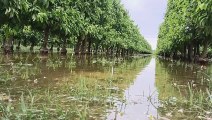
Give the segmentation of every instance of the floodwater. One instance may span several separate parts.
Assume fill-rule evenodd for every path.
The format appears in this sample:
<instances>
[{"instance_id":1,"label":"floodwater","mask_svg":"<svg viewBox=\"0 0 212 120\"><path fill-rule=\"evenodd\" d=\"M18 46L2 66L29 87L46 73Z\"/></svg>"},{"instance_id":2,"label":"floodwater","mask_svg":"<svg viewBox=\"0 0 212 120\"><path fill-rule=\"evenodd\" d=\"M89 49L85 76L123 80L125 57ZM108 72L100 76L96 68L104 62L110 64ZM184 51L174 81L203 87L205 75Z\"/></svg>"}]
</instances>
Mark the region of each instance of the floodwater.
<instances>
[{"instance_id":1,"label":"floodwater","mask_svg":"<svg viewBox=\"0 0 212 120\"><path fill-rule=\"evenodd\" d=\"M124 96L126 100L126 102L124 103L118 103L117 107L118 109L117 110L112 112L109 114L107 119L109 120L113 120L115 119L120 120L118 119L125 120L143 120L148 119L151 115L153 116L157 116L158 114L156 107L157 105L158 107L158 99L157 95L158 93L155 84L155 58L152 58L152 59L148 65L137 75L135 80L132 85L129 86L124 92ZM148 97L152 96L151 97L151 98Z\"/></svg>"},{"instance_id":2,"label":"floodwater","mask_svg":"<svg viewBox=\"0 0 212 120\"><path fill-rule=\"evenodd\" d=\"M212 116L212 108L211 110L212 100L211 94L212 86L212 65L199 65L176 61L170 61L157 58L150 56L130 57L126 58L120 57L88 56L75 56L69 55L65 57L54 54L44 57L37 54L21 54L10 56L0 56L0 118L5 119L63 119L67 120L72 119L86 119L91 120L95 119L118 120L149 120L160 119L164 120L175 119L210 119ZM199 100L197 95L193 93L199 93L201 90L201 105L197 108ZM193 109L193 101L196 105L193 111L190 110ZM204 100L210 102L202 104ZM198 108L201 108L202 112L200 113ZM193 88L187 87L191 85ZM194 96L196 95L198 100Z\"/></svg>"}]
</instances>

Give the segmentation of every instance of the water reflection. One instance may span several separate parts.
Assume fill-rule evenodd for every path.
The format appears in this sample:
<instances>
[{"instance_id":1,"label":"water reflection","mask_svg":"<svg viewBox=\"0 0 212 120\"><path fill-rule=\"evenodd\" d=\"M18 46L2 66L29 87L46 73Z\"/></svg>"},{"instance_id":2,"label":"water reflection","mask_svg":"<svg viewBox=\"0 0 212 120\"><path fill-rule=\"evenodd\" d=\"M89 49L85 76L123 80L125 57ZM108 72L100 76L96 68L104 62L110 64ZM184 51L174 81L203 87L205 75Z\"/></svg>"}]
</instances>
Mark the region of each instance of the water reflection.
<instances>
[{"instance_id":1,"label":"water reflection","mask_svg":"<svg viewBox=\"0 0 212 120\"><path fill-rule=\"evenodd\" d=\"M155 83L159 94L158 98L161 102L161 107L158 108L159 114L164 117L171 119L192 119L190 120L199 119L211 119L212 117L212 107L211 109L212 101L211 97L212 80L211 76L212 74L212 70L211 72L212 65L207 65L205 66L196 64L188 63L177 61L173 61L171 62L166 60L158 59L156 63L156 79Z\"/></svg>"},{"instance_id":2,"label":"water reflection","mask_svg":"<svg viewBox=\"0 0 212 120\"><path fill-rule=\"evenodd\" d=\"M116 102L115 106L111 111L110 109L106 120L139 120L166 119L164 120L171 119L196 119L197 115L201 113L198 112L200 111L190 110L186 113L186 109L195 109L191 106L188 108L191 103L191 97L189 97L191 93L198 98L199 96L194 93L200 93L201 95L206 94L208 90L211 90L212 81L211 80L212 70L211 72L212 65L203 66L196 64L188 63L177 61L167 61L165 60L152 58L151 62L139 73L133 83L125 90L124 95L124 100ZM208 114L205 116L203 118L207 118L212 112L209 107L203 108L203 106L198 106L200 110L206 109L204 110L208 112L200 114ZM189 92L188 84L192 87ZM192 101L195 101L195 97L192 97ZM211 104L209 103L205 103L206 106ZM208 99L207 95L206 97L202 99ZM198 90L202 91L203 93L198 92ZM209 111L206 110L209 109Z\"/></svg>"},{"instance_id":3,"label":"water reflection","mask_svg":"<svg viewBox=\"0 0 212 120\"><path fill-rule=\"evenodd\" d=\"M178 97L187 96L187 94L185 90L188 86L188 84L192 84L193 88L197 90L202 89L202 90L210 86L208 83L207 79L210 78L211 78L212 72L211 67L212 69L212 65L203 66L196 64L189 63L177 61L171 62L162 59L158 59L156 63L156 85L159 92L159 98L162 100L166 99L173 96ZM178 91L180 90L181 92Z\"/></svg>"},{"instance_id":4,"label":"water reflection","mask_svg":"<svg viewBox=\"0 0 212 120\"><path fill-rule=\"evenodd\" d=\"M64 119L84 119L82 118L91 119L124 120L142 120L155 119L182 118L186 116L170 113L173 106L163 105L162 101L172 98L169 102L173 103L173 101L182 99L187 100L188 92L186 91L188 82L194 88L193 91L200 90L205 91L211 87L212 89L212 82L206 82L211 78L212 66L202 66L179 62L172 62L149 57L127 58L111 58L95 56L74 56L70 55L65 57L58 56L57 54L52 54L47 57L43 57L36 54L31 55L25 54L21 54L17 55L2 57L0 57L0 108L1 108L14 107L11 116L23 114L17 106L21 103L21 95L24 93L25 104L30 104L30 98L37 100L29 107L29 113L35 117L47 113L52 113L45 116L49 119L55 118L55 116L64 116ZM10 103L1 101L7 98L13 101ZM57 113L55 106L64 111L60 113ZM35 110L40 112L34 114L31 110ZM3 112L0 109L0 119ZM163 106L171 108L164 109ZM26 112L24 115L28 115Z\"/></svg>"},{"instance_id":5,"label":"water reflection","mask_svg":"<svg viewBox=\"0 0 212 120\"><path fill-rule=\"evenodd\" d=\"M81 119L81 117L91 119L99 119L105 116L107 109L111 109L114 104L113 100L122 101L123 97L123 92L134 80L136 76L140 71L143 68L150 62L151 57L127 58L111 58L92 56L94 57L86 56L69 56L61 58L60 56L52 54L47 57L40 56L36 54L32 55L24 54L10 56L7 58L1 57L1 64L0 70L1 72L8 68L8 71L0 76L4 81L0 82L0 106L2 108L13 107L11 117L14 118L15 115L23 114L27 117L28 114L39 118L41 114L47 114L48 119L56 118L54 116L65 116L66 119L72 118ZM31 103L33 97L36 101L33 100L33 105L28 106L28 110L20 110L23 108L16 107L20 104L24 104L22 99L25 99L26 105ZM2 98L6 98L12 102L12 107L9 103L1 101ZM4 79L3 76L6 78L16 78L16 80ZM63 112L58 113L56 112L63 108ZM18 71L21 67L24 71ZM21 113L24 111L27 113ZM2 113L1 108L0 113Z\"/></svg>"},{"instance_id":6,"label":"water reflection","mask_svg":"<svg viewBox=\"0 0 212 120\"><path fill-rule=\"evenodd\" d=\"M142 120L149 119L154 116L155 117L159 116L157 115L157 111L158 101L158 94L155 85L155 58L153 58L148 66L143 69L137 76L135 80L131 86L127 89L126 89L124 93L126 102L122 103L117 103L115 110L116 108L116 110L109 114L107 118L109 120Z\"/></svg>"}]
</instances>

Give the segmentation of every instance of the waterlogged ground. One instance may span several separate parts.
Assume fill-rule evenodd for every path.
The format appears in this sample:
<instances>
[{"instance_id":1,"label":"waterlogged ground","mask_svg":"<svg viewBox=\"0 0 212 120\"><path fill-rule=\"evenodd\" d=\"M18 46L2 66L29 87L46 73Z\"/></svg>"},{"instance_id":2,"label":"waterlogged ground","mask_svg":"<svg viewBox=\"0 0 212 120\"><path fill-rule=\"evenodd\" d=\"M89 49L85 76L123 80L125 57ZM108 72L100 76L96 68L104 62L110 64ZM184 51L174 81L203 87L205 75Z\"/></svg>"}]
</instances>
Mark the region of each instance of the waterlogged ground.
<instances>
[{"instance_id":1,"label":"waterlogged ground","mask_svg":"<svg viewBox=\"0 0 212 120\"><path fill-rule=\"evenodd\" d=\"M97 56L90 57L88 56L75 56L69 55L66 57L62 57L57 54L53 54L45 57L35 54L21 54L10 56L0 56L0 119L13 119L28 120L32 119L73 120L83 119L94 120L104 119L109 120L154 120L159 119L163 120L200 119L212 119L212 65L197 65L175 61L167 61L149 56L137 57L120 58Z\"/></svg>"}]
</instances>

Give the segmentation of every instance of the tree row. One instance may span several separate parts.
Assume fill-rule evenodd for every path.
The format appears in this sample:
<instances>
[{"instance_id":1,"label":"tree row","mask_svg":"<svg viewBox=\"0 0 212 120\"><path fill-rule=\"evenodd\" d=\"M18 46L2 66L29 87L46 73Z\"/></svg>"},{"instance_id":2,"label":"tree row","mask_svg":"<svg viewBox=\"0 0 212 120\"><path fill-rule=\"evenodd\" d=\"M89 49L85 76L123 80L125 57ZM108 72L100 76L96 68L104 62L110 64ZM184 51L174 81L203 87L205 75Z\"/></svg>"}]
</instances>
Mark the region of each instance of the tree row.
<instances>
[{"instance_id":1,"label":"tree row","mask_svg":"<svg viewBox=\"0 0 212 120\"><path fill-rule=\"evenodd\" d=\"M42 54L47 54L48 52L53 50L53 47L57 47L62 54L67 54L67 47L72 48L76 54L98 53L98 52L110 54L123 54L146 53L151 53L151 47L140 33L138 28L130 18L127 12L121 4L119 0L0 0L0 39L2 43L2 48L5 54L11 53L15 50L14 45L18 51L21 45L26 46L30 46L30 50L33 50L34 46L41 46L40 50Z\"/></svg>"},{"instance_id":2,"label":"tree row","mask_svg":"<svg viewBox=\"0 0 212 120\"><path fill-rule=\"evenodd\" d=\"M212 6L212 1L210 0L168 0L168 7L165 16L164 20L166 20L161 24L160 29L160 31L158 37L157 53L160 55L166 56L167 57L182 58L190 60L200 60L209 57L208 51L211 50L212 46Z\"/></svg>"}]
</instances>

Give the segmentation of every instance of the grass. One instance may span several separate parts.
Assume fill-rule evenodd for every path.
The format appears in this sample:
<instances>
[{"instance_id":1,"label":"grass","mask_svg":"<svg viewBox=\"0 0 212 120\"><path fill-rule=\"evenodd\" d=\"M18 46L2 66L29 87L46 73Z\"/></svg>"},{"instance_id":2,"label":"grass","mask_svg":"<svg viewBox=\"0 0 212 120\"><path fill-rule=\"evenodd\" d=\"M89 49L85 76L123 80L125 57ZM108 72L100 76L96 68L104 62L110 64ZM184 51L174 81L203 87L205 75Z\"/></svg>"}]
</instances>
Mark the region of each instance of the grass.
<instances>
[{"instance_id":1,"label":"grass","mask_svg":"<svg viewBox=\"0 0 212 120\"><path fill-rule=\"evenodd\" d=\"M212 119L212 88L211 84L212 80L210 76L211 71L203 70L199 70L198 65L197 67L197 72L193 72L197 75L198 80L199 84L195 83L197 81L191 81L187 82L187 85L182 85L181 81L175 81L174 77L175 75L169 70L164 73L170 72L169 75L171 76L166 76L166 78L162 77L161 79L168 80L172 79L176 82L172 87L172 94L168 94L171 90L168 86L169 92L161 93L164 94L160 99L161 105L158 109L160 114L163 116L167 117L168 119L177 120L183 119L194 120L198 119L203 120L207 119L208 120ZM167 88L165 88L160 88L160 91L165 89ZM177 66L179 67L173 67L176 68L178 69L182 67ZM178 80L179 80L179 75L177 79ZM170 67L171 68L169 65L168 68ZM210 70L210 68L207 69ZM166 85L168 85L167 82ZM193 79L195 78L190 78ZM160 92L159 93L160 96Z\"/></svg>"},{"instance_id":2,"label":"grass","mask_svg":"<svg viewBox=\"0 0 212 120\"><path fill-rule=\"evenodd\" d=\"M48 89L43 92L43 90L38 90L22 93L16 102L7 102L1 103L1 107L0 111L2 119L19 119L23 120L28 119L26 120L35 119L65 119L78 118L84 120L90 118L100 117L104 117L105 110L113 104L114 100L108 101L108 98L115 98L119 96L121 97L120 93L115 92L111 89L106 89L112 87L110 82L106 85L101 85L97 83L90 82L87 78L79 78L74 86L70 87L70 84L64 85L61 86L65 87L61 90L53 89Z\"/></svg>"},{"instance_id":3,"label":"grass","mask_svg":"<svg viewBox=\"0 0 212 120\"><path fill-rule=\"evenodd\" d=\"M170 98L167 100L162 101L160 102L164 105L158 109L164 117L165 116L172 120L185 119L195 120L196 119L210 119L212 116L212 111L211 105L212 107L211 101L209 98L211 95L211 93L209 94L202 91L199 91L195 93L191 92L190 93L191 89L190 87L188 91L189 93L187 98L181 99L176 99L173 101L172 99L174 98ZM171 116L168 116L169 115Z\"/></svg>"},{"instance_id":4,"label":"grass","mask_svg":"<svg viewBox=\"0 0 212 120\"><path fill-rule=\"evenodd\" d=\"M2 74L1 78L5 80L4 82L0 82L0 119L7 120L11 119L20 120L32 120L36 119L45 120L61 120L78 119L82 120L93 119L104 119L108 111L109 110L114 108L114 103L118 101L125 102L123 95L123 91L129 87L137 75L149 62L151 58L141 58L130 60L129 61L122 58L110 59L101 58L85 59L79 59L72 56L62 59L56 55L50 56L48 58L41 58L37 55L33 56L27 55L16 56L16 54L8 64L4 65L4 57L0 58L1 61L0 70ZM176 67L172 61L171 65L166 63L157 63L156 68L156 87L158 88L159 98L161 105L158 109L160 115L174 120L181 119L208 119L212 117L212 96L211 89L212 91L211 69L209 68L204 71L196 71L192 65L182 65L178 62ZM197 77L200 87L197 87L193 81L187 81L188 74ZM186 67L182 72L181 66ZM16 78L16 80L11 80L11 78ZM151 94L148 99L151 100ZM186 75L183 77L179 75Z\"/></svg>"},{"instance_id":5,"label":"grass","mask_svg":"<svg viewBox=\"0 0 212 120\"><path fill-rule=\"evenodd\" d=\"M143 67L149 62L150 58L138 59L131 61L123 61L119 59L110 61L105 59L102 63L101 60L91 60L91 66L86 60L82 67L80 62L79 64L71 55L65 59L61 59L56 56L51 57L48 59L39 58L39 56L30 57L30 56L21 55L12 61L13 65L3 66L0 70L4 70L3 68L9 68L7 72L10 76L8 77L14 77L18 79L14 81L9 80L4 83L0 82L1 92L8 98L0 101L0 119L5 120L13 119L16 120L32 120L36 119L45 120L60 120L78 119L82 120L91 119L103 119L107 113L107 110L113 107L115 101L123 99L123 90L127 88L133 81L136 75L140 70ZM10 71L15 71L15 75L13 72ZM2 97L0 92L0 98Z\"/></svg>"}]
</instances>

